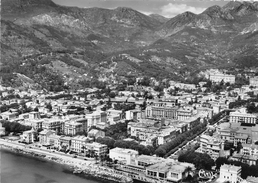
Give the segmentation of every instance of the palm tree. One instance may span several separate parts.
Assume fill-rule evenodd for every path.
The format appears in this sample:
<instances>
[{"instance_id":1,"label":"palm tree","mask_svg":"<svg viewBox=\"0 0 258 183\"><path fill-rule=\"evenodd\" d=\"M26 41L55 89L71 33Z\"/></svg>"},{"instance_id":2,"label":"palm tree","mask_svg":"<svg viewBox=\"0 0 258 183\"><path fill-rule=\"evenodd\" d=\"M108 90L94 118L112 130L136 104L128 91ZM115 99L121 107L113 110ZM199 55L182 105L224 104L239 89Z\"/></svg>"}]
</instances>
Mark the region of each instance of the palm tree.
<instances>
[{"instance_id":1,"label":"palm tree","mask_svg":"<svg viewBox=\"0 0 258 183\"><path fill-rule=\"evenodd\" d=\"M193 176L193 171L192 167L188 166L185 170L185 175L186 173L188 178L189 174L192 178Z\"/></svg>"}]
</instances>

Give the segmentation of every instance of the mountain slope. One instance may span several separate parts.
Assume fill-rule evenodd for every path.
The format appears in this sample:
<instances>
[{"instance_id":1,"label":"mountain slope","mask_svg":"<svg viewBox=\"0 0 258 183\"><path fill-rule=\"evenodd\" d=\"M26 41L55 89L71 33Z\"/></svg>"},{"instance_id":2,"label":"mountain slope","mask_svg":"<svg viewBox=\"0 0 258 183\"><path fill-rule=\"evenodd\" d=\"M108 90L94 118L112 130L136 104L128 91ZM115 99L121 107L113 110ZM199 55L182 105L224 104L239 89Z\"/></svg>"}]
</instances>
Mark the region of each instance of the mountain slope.
<instances>
[{"instance_id":1,"label":"mountain slope","mask_svg":"<svg viewBox=\"0 0 258 183\"><path fill-rule=\"evenodd\" d=\"M147 16L131 8L121 7L114 9L66 7L58 5L49 0L2 0L1 23L1 51L0 76L9 85L18 85L23 83L16 77L23 75L33 80L37 86L41 86L49 90L60 90L64 88L85 86L91 82L99 80L107 82L114 82L130 76L135 77L142 76L183 80L188 77L198 69L212 68L229 64L237 66L244 62L239 61L251 56L254 59L258 59L258 29L257 25L258 13L258 3L244 2L230 2L223 7L215 6L210 7L200 14L195 14L188 11L170 19L157 15L151 15ZM56 82L51 81L56 77Z\"/></svg>"}]
</instances>

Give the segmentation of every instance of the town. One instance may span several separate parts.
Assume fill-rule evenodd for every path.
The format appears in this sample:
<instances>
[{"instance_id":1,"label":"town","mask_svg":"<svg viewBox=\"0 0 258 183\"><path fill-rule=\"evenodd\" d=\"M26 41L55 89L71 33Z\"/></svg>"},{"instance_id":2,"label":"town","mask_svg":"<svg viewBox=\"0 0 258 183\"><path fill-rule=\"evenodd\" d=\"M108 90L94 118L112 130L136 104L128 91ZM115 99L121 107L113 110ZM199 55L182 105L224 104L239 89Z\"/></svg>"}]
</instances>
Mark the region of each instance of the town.
<instances>
[{"instance_id":1,"label":"town","mask_svg":"<svg viewBox=\"0 0 258 183\"><path fill-rule=\"evenodd\" d=\"M66 158L78 163L73 173L80 173L89 171L86 166L97 167L102 171L111 172L115 175L129 177L129 179L120 179L120 181L128 181L137 180L145 182L207 182L258 183L258 77L251 71L246 73L247 83L240 85L236 85L237 79L235 75L216 69L211 69L201 73L202 80L195 84L190 84L174 81L158 81L153 78L138 77L129 82L113 83L106 86L87 88L76 91L49 92L43 89L34 89L29 87L15 88L0 85L0 125L1 145L17 151L29 152L43 156L49 156Z\"/></svg>"}]
</instances>

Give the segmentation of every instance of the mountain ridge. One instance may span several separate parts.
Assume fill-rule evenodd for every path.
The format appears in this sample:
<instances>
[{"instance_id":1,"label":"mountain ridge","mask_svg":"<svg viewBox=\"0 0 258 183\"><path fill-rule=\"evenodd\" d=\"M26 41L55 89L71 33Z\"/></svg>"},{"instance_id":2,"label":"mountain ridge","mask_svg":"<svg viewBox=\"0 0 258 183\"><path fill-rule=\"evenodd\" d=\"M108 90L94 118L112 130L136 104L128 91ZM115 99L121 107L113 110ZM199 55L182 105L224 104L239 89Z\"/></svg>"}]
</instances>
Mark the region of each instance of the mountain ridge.
<instances>
[{"instance_id":1,"label":"mountain ridge","mask_svg":"<svg viewBox=\"0 0 258 183\"><path fill-rule=\"evenodd\" d=\"M11 67L15 68L13 72L19 73L32 78L35 82L47 87L41 80L51 85L50 79L54 77L50 73L54 73L62 87L65 83L71 85L77 84L83 86L83 83L93 80L103 80L110 82L131 76L146 76L159 78L182 79L187 78L196 69L214 67L229 64L234 65L236 58L240 59L252 55L258 59L258 39L257 26L258 8L257 3L241 2L230 2L223 7L215 6L210 7L200 14L185 12L169 19L158 15L146 15L131 8L121 7L113 9L67 7L58 5L49 0L2 0L2 7L1 30L2 41L1 46L2 61L3 68L1 77L10 84L9 80L15 76L10 75ZM25 2L23 7L19 6L19 2ZM37 71L43 74L31 74ZM12 6L15 2L18 6Z\"/></svg>"}]
</instances>

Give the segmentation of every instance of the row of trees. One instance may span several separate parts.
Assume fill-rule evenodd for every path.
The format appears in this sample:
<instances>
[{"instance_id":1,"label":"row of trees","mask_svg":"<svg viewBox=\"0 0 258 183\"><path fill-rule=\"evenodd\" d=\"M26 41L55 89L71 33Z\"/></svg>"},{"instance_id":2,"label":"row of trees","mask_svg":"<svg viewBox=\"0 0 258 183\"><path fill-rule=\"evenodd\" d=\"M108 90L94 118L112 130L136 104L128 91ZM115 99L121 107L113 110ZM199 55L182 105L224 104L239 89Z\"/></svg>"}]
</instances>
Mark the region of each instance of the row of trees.
<instances>
[{"instance_id":1,"label":"row of trees","mask_svg":"<svg viewBox=\"0 0 258 183\"><path fill-rule=\"evenodd\" d=\"M131 149L135 150L139 152L139 154L150 155L154 154L155 149L153 148L155 147L150 146L146 146L138 144L138 142L132 141L117 140L114 144L114 147L125 148Z\"/></svg>"},{"instance_id":2,"label":"row of trees","mask_svg":"<svg viewBox=\"0 0 258 183\"><path fill-rule=\"evenodd\" d=\"M72 99L73 96L70 94L58 94L60 95L51 96L47 96L46 99L59 99L63 98L68 99Z\"/></svg>"},{"instance_id":3,"label":"row of trees","mask_svg":"<svg viewBox=\"0 0 258 183\"><path fill-rule=\"evenodd\" d=\"M247 107L247 112L250 113L258 113L258 106L254 105L256 104L252 102L253 103L248 103L246 109Z\"/></svg>"},{"instance_id":4,"label":"row of trees","mask_svg":"<svg viewBox=\"0 0 258 183\"><path fill-rule=\"evenodd\" d=\"M215 164L214 160L207 154L195 152L193 151L187 151L178 156L178 161L183 162L193 163L197 169L202 169L211 170L212 166L216 165Z\"/></svg>"},{"instance_id":5,"label":"row of trees","mask_svg":"<svg viewBox=\"0 0 258 183\"><path fill-rule=\"evenodd\" d=\"M213 116L212 117L209 121L209 124L212 125L219 121L222 117L223 112L219 112L219 113Z\"/></svg>"},{"instance_id":6,"label":"row of trees","mask_svg":"<svg viewBox=\"0 0 258 183\"><path fill-rule=\"evenodd\" d=\"M186 143L195 137L206 129L206 123L201 123L192 129L182 134L179 134L176 138L171 141L158 147L155 151L155 153L156 155L161 157L168 156L174 152L180 145Z\"/></svg>"},{"instance_id":7,"label":"row of trees","mask_svg":"<svg viewBox=\"0 0 258 183\"><path fill-rule=\"evenodd\" d=\"M122 104L118 103L114 105L114 109L117 110L119 110L126 111L135 109L136 105L135 103L131 104Z\"/></svg>"},{"instance_id":8,"label":"row of trees","mask_svg":"<svg viewBox=\"0 0 258 183\"><path fill-rule=\"evenodd\" d=\"M256 112L256 108L254 102L258 102L258 95L250 99L246 100L241 100L240 96L237 101L233 102L230 102L229 105L229 109L237 108L240 107L245 106L247 107L247 111L248 109L252 114L252 112Z\"/></svg>"},{"instance_id":9,"label":"row of trees","mask_svg":"<svg viewBox=\"0 0 258 183\"><path fill-rule=\"evenodd\" d=\"M30 126L26 126L19 123L10 122L5 120L1 120L0 123L2 123L2 126L6 128L5 129L7 135L11 133L11 132L15 133L19 133L29 130L31 130L32 127Z\"/></svg>"},{"instance_id":10,"label":"row of trees","mask_svg":"<svg viewBox=\"0 0 258 183\"><path fill-rule=\"evenodd\" d=\"M136 141L132 141L116 140L112 139L114 138L106 137L100 137L95 140L98 142L106 145L111 149L117 147L122 148L126 148L135 150L139 152L139 154L149 155L153 155L155 151L155 147L151 146L147 146L141 145L137 142Z\"/></svg>"}]
</instances>

